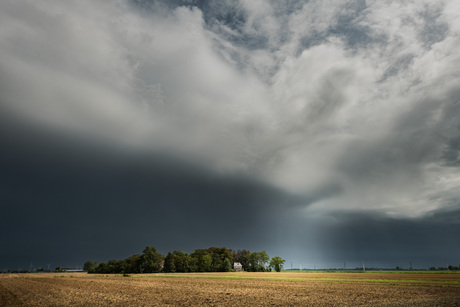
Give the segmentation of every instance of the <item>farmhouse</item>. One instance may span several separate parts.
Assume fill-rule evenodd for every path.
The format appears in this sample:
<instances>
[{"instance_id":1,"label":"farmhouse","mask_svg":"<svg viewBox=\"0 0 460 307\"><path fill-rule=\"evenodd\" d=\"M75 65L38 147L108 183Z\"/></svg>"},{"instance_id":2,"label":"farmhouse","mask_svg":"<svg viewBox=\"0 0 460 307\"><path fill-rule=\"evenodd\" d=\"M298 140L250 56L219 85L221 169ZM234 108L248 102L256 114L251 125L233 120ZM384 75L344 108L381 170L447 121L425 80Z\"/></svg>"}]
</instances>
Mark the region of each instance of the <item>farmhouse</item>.
<instances>
[{"instance_id":1,"label":"farmhouse","mask_svg":"<svg viewBox=\"0 0 460 307\"><path fill-rule=\"evenodd\" d=\"M234 270L237 271L241 271L243 270L242 265L240 262L235 262L233 265Z\"/></svg>"}]
</instances>

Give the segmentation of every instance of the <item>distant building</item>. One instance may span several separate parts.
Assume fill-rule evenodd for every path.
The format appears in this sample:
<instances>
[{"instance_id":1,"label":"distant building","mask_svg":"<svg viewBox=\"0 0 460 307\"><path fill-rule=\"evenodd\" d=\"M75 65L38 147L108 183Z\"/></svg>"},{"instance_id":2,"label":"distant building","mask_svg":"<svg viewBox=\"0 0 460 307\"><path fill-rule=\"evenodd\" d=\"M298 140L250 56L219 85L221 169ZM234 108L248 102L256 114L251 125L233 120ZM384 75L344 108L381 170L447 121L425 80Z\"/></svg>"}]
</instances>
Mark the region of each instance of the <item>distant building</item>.
<instances>
[{"instance_id":1,"label":"distant building","mask_svg":"<svg viewBox=\"0 0 460 307\"><path fill-rule=\"evenodd\" d=\"M241 263L239 262L235 262L233 265L234 270L237 271L243 271L243 268Z\"/></svg>"},{"instance_id":2,"label":"distant building","mask_svg":"<svg viewBox=\"0 0 460 307\"><path fill-rule=\"evenodd\" d=\"M63 271L66 272L83 272L85 271L81 268L63 268Z\"/></svg>"}]
</instances>

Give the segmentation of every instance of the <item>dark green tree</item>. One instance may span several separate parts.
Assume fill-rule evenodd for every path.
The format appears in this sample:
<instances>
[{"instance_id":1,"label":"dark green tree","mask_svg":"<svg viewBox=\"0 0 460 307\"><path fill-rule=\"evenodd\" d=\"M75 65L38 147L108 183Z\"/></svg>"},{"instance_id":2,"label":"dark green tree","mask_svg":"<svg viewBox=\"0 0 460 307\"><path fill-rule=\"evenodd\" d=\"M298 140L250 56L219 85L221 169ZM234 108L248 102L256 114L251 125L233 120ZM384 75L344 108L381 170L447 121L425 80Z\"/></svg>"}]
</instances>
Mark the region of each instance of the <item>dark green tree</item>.
<instances>
[{"instance_id":1,"label":"dark green tree","mask_svg":"<svg viewBox=\"0 0 460 307\"><path fill-rule=\"evenodd\" d=\"M102 274L108 273L108 267L106 262L102 262L100 263L99 263L97 267L95 269L95 273Z\"/></svg>"},{"instance_id":2,"label":"dark green tree","mask_svg":"<svg viewBox=\"0 0 460 307\"><path fill-rule=\"evenodd\" d=\"M111 260L107 262L102 262L98 264L92 261L87 261L84 265L84 269L91 273L99 273L103 274L114 273L156 273L162 270L166 272L226 272L231 271L233 261L241 262L245 271L266 271L273 267L276 271L278 267L272 262L276 260L281 262L280 271L284 262L280 257L274 257L268 266L270 259L265 251L251 253L246 250L239 250L235 252L225 247L211 247L207 249L198 249L189 255L182 251L169 252L165 259L154 247L147 246L141 255L136 254L123 260ZM61 268L57 267L55 271L65 271ZM164 259L164 265L161 264Z\"/></svg>"},{"instance_id":3,"label":"dark green tree","mask_svg":"<svg viewBox=\"0 0 460 307\"><path fill-rule=\"evenodd\" d=\"M270 258L266 252L267 251L261 251L263 252L259 252L259 260L261 265L262 263L262 266L264 270L268 269L269 265Z\"/></svg>"},{"instance_id":4,"label":"dark green tree","mask_svg":"<svg viewBox=\"0 0 460 307\"><path fill-rule=\"evenodd\" d=\"M249 259L249 271L258 272L262 272L268 269L268 265L267 265L270 259L268 255L265 251L261 251L263 252L254 252L250 254Z\"/></svg>"},{"instance_id":5,"label":"dark green tree","mask_svg":"<svg viewBox=\"0 0 460 307\"><path fill-rule=\"evenodd\" d=\"M194 264L196 273L197 272L210 272L211 270L212 261L212 257L207 250L202 249L196 250L191 254L190 253L190 257L195 259L196 260L192 260Z\"/></svg>"},{"instance_id":6,"label":"dark green tree","mask_svg":"<svg viewBox=\"0 0 460 307\"><path fill-rule=\"evenodd\" d=\"M116 274L120 274L125 272L125 261L123 260L109 260L107 264L107 271L104 273Z\"/></svg>"},{"instance_id":7,"label":"dark green tree","mask_svg":"<svg viewBox=\"0 0 460 307\"><path fill-rule=\"evenodd\" d=\"M174 254L170 252L169 251L166 257L165 256L163 271L168 273L172 273L176 272Z\"/></svg>"},{"instance_id":8,"label":"dark green tree","mask_svg":"<svg viewBox=\"0 0 460 307\"><path fill-rule=\"evenodd\" d=\"M189 262L189 258L188 254L182 251L174 251L174 257L175 271L178 272L188 272L190 271Z\"/></svg>"},{"instance_id":9,"label":"dark green tree","mask_svg":"<svg viewBox=\"0 0 460 307\"><path fill-rule=\"evenodd\" d=\"M88 261L84 263L83 270L89 273L94 273L94 271L97 265L97 262L93 261Z\"/></svg>"},{"instance_id":10,"label":"dark green tree","mask_svg":"<svg viewBox=\"0 0 460 307\"><path fill-rule=\"evenodd\" d=\"M141 255L137 254L136 254L129 257L124 260L125 264L124 274L125 273L140 273L141 269Z\"/></svg>"},{"instance_id":11,"label":"dark green tree","mask_svg":"<svg viewBox=\"0 0 460 307\"><path fill-rule=\"evenodd\" d=\"M283 268L283 266L285 262L285 260L278 256L276 256L272 258L270 262L270 268L275 270L276 272L280 272Z\"/></svg>"},{"instance_id":12,"label":"dark green tree","mask_svg":"<svg viewBox=\"0 0 460 307\"><path fill-rule=\"evenodd\" d=\"M227 258L232 264L233 260L233 255L232 250L228 249L225 247L212 247L207 249L208 253L211 257L212 258L211 271L216 272L222 271L224 266L224 262Z\"/></svg>"},{"instance_id":13,"label":"dark green tree","mask_svg":"<svg viewBox=\"0 0 460 307\"><path fill-rule=\"evenodd\" d=\"M256 252L252 252L249 257L248 262L248 271L250 272L254 272L258 270L258 253Z\"/></svg>"},{"instance_id":14,"label":"dark green tree","mask_svg":"<svg viewBox=\"0 0 460 307\"><path fill-rule=\"evenodd\" d=\"M223 262L219 254L217 253L213 253L212 255L211 253L212 260L211 267L211 271L213 272L217 272L221 271L223 263Z\"/></svg>"},{"instance_id":15,"label":"dark green tree","mask_svg":"<svg viewBox=\"0 0 460 307\"><path fill-rule=\"evenodd\" d=\"M164 257L160 254L158 253L154 247L148 246L144 249L140 259L141 263L141 272L144 273L155 273L160 272L161 268L161 262L163 261Z\"/></svg>"},{"instance_id":16,"label":"dark green tree","mask_svg":"<svg viewBox=\"0 0 460 307\"><path fill-rule=\"evenodd\" d=\"M230 272L232 269L232 265L229 259L227 258L225 258L224 262L223 260L221 271L224 272Z\"/></svg>"},{"instance_id":17,"label":"dark green tree","mask_svg":"<svg viewBox=\"0 0 460 307\"><path fill-rule=\"evenodd\" d=\"M249 271L249 266L250 266L249 262L249 258L251 254L251 252L247 250L243 249L244 250L239 250L233 253L234 262L240 262L244 271Z\"/></svg>"},{"instance_id":18,"label":"dark green tree","mask_svg":"<svg viewBox=\"0 0 460 307\"><path fill-rule=\"evenodd\" d=\"M191 253L188 257L189 267L190 272L198 272L198 259L193 257Z\"/></svg>"}]
</instances>

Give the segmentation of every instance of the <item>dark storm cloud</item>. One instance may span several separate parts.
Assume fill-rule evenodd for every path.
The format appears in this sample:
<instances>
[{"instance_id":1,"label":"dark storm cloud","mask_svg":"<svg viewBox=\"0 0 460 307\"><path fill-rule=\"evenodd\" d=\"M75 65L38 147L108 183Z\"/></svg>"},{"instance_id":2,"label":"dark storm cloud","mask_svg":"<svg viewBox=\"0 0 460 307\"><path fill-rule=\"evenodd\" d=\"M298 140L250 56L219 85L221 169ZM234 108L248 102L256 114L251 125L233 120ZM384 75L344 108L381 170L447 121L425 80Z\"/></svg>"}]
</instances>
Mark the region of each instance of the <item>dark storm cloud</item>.
<instances>
[{"instance_id":1,"label":"dark storm cloud","mask_svg":"<svg viewBox=\"0 0 460 307\"><path fill-rule=\"evenodd\" d=\"M225 243L230 246L243 248L251 241L265 241L266 219L270 220L282 204L289 206L295 200L288 195L263 183L241 176L223 175L207 172L183 161L153 153L126 153L117 148L70 138L55 132L46 134L27 129L21 133L15 133L14 139L2 133L1 173L2 207L3 220L1 228L3 246L10 251L2 256L2 261L12 265L33 262L41 264L66 260L68 265L75 264L88 257L103 260L108 257L125 257L137 252L145 245L153 244L162 252L178 249L192 250ZM18 127L2 125L2 130L17 131Z\"/></svg>"},{"instance_id":2,"label":"dark storm cloud","mask_svg":"<svg viewBox=\"0 0 460 307\"><path fill-rule=\"evenodd\" d=\"M398 266L402 268L409 268L411 261L414 268L425 269L432 267L446 267L446 264L457 266L459 261L460 251L458 247L459 239L455 235L460 229L458 221L459 213L458 202L449 209L437 210L417 218L391 217L372 211L336 211L321 215L313 214L303 211L293 211L281 217L283 225L289 225L282 229L278 230L283 239L274 250L275 254L284 251L285 256L292 261L295 268L301 267L310 269L317 268L343 268L345 263L346 268L362 268L363 261L366 267L394 268Z\"/></svg>"},{"instance_id":3,"label":"dark storm cloud","mask_svg":"<svg viewBox=\"0 0 460 307\"><path fill-rule=\"evenodd\" d=\"M416 234L427 238L426 246L442 247L433 239L440 234L449 242L449 230L456 230L460 179L458 175L459 133L459 5L454 1L435 2L391 1L387 3L364 1L169 1L67 2L49 0L38 3L6 1L0 4L0 34L1 210L9 217L0 227L9 248L2 250L2 263L28 262L33 251L41 250L40 262L52 256L69 261L125 257L152 243L163 251L223 245L236 248L263 249L293 258L298 254L321 258L328 249L340 255L339 245L345 255L387 253L389 249L407 257L410 249L426 251ZM381 249L366 234L367 229L387 248ZM342 245L356 235L358 244Z\"/></svg>"},{"instance_id":4,"label":"dark storm cloud","mask_svg":"<svg viewBox=\"0 0 460 307\"><path fill-rule=\"evenodd\" d=\"M449 139L447 148L444 152L442 157L445 161L447 165L454 166L460 166L460 134L459 136Z\"/></svg>"},{"instance_id":5,"label":"dark storm cloud","mask_svg":"<svg viewBox=\"0 0 460 307\"><path fill-rule=\"evenodd\" d=\"M460 229L458 221L459 211L458 206L456 209L442 212L436 211L420 218L412 219L390 218L373 213L357 212L339 213L334 216L336 222L331 224L331 228L324 233L325 248L332 254L340 255L339 257L329 256L337 260L342 257L359 261L360 258L382 263L389 259L396 263L403 263L406 268L410 260L421 268L427 268L431 266L445 266L447 261L452 265L457 265L460 250L458 247L459 239L454 236Z\"/></svg>"}]
</instances>

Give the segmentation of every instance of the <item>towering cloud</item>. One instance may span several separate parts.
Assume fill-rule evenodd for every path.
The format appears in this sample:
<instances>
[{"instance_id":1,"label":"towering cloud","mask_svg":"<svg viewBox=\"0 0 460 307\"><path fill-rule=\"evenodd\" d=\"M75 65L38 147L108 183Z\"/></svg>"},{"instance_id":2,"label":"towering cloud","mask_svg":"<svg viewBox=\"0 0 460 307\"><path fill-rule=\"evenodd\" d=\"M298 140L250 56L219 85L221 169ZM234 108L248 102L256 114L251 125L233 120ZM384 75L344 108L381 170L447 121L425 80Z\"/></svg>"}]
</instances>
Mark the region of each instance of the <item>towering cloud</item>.
<instances>
[{"instance_id":1,"label":"towering cloud","mask_svg":"<svg viewBox=\"0 0 460 307\"><path fill-rule=\"evenodd\" d=\"M115 207L119 210L130 203L153 215L156 209L174 206L187 216L195 205L208 213L196 218L208 224L233 206L254 216L264 211L264 218L278 225L278 247L291 232L310 232L316 222L357 213L359 217L370 215L382 222L383 228L405 225L417 228L421 221L458 226L460 130L460 38L460 8L456 1L313 1L124 1L49 1L5 1L0 4L0 116L2 123L1 142L7 147L2 164L10 170L1 177L5 206L12 215L18 215L15 203L27 210L33 206L47 206L51 215L60 210L71 212L82 206L83 198L64 207L66 195L53 195L53 189L43 187L44 200L35 202L12 195L33 189L34 181L22 178L11 179L14 173L40 180L63 176L64 190L80 185L84 195L110 195L110 189L94 189L81 178L102 170L95 178L106 183L114 172L113 187L119 190ZM190 201L164 195L157 197L147 192L153 181L165 189L213 195L205 201L193 193ZM250 218L245 227L246 234L251 222L270 238L276 233L258 219ZM137 190L124 181L122 168L141 175L132 179L145 189ZM229 202L237 192L224 186L227 181L230 186L247 187L240 200ZM330 227L344 229L351 225L364 225L350 218ZM104 201L88 196L88 202L103 210L111 206ZM202 177L218 178L218 188L209 183L191 184ZM189 174L186 181L174 165L183 165ZM85 169L88 174L74 177L76 169ZM166 168L157 171L158 165L172 165L171 173ZM317 224L316 231L334 236ZM286 226L295 214L294 225ZM258 197L266 192L272 198Z\"/></svg>"}]
</instances>

